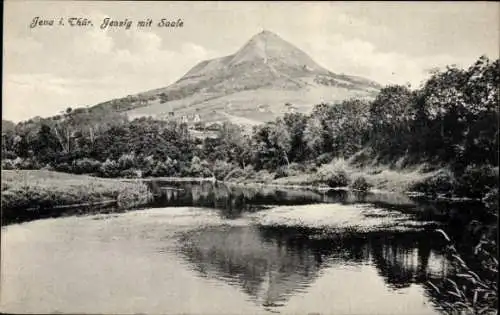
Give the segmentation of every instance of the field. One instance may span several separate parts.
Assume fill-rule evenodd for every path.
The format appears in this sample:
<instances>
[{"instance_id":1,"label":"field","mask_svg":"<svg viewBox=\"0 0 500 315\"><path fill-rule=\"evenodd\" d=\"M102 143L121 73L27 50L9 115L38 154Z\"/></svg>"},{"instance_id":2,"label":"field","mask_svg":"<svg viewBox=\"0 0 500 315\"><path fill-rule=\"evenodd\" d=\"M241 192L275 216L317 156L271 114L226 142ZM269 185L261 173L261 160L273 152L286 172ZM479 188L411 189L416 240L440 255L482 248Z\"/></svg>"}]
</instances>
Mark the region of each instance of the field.
<instances>
[{"instance_id":1,"label":"field","mask_svg":"<svg viewBox=\"0 0 500 315\"><path fill-rule=\"evenodd\" d=\"M125 182L118 180L104 179L81 175L67 174L58 172L41 170L2 170L2 217L5 223L30 214L36 215L37 212L46 209L56 209L60 212L65 212L75 207L81 207L94 208L98 206L111 205L116 209L126 209L143 205L149 202L152 196L146 185L139 182Z\"/></svg>"},{"instance_id":2,"label":"field","mask_svg":"<svg viewBox=\"0 0 500 315\"><path fill-rule=\"evenodd\" d=\"M148 106L136 108L126 112L129 117L134 118L143 116L164 117L172 110L178 116L200 114L202 121L206 123L211 123L217 121L230 121L237 124L246 125L253 125L272 120L286 113L288 109L284 104L289 103L295 106L297 112L308 113L312 110L314 104L324 102L334 102L351 97L358 96L358 92L338 87L312 87L306 90L293 90L263 89L242 91L225 95L198 94L178 100L170 101L162 104L158 101L152 102Z\"/></svg>"}]
</instances>

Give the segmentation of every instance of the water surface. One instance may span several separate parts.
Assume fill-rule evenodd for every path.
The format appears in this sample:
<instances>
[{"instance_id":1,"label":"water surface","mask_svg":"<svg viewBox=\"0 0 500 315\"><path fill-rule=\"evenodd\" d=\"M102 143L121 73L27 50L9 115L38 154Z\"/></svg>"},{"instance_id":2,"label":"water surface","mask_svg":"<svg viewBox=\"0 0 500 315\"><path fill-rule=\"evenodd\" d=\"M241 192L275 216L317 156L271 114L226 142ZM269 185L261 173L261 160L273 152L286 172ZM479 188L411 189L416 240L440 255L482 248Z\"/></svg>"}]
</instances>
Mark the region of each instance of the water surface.
<instances>
[{"instance_id":1,"label":"water surface","mask_svg":"<svg viewBox=\"0 0 500 315\"><path fill-rule=\"evenodd\" d=\"M430 280L438 282L453 273L453 269L443 254L443 243L431 231L438 224L444 228L449 227L451 222L437 222L441 214L456 209L424 206L404 196L397 196L336 192L290 191L265 188L238 188L219 185L181 185L166 189L162 183L155 183L156 199L151 208L125 213L47 219L2 227L2 272L1 311L29 313L122 313L257 314L261 313L306 314L438 314L441 300L426 283ZM381 222L376 228L369 228L373 222Z\"/></svg>"}]
</instances>

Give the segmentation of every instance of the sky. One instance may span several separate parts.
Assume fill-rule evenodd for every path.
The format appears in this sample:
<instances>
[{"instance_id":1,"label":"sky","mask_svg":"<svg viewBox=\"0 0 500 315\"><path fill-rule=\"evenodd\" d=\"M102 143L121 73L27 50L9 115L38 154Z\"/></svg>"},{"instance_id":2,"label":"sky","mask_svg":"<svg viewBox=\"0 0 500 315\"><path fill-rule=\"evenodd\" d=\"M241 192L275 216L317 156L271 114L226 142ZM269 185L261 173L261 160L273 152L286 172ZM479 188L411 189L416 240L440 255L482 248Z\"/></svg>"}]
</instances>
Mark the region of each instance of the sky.
<instances>
[{"instance_id":1,"label":"sky","mask_svg":"<svg viewBox=\"0 0 500 315\"><path fill-rule=\"evenodd\" d=\"M68 107L91 106L101 102L148 90L167 86L178 79L197 63L203 60L233 54L254 35L265 29L273 32L309 54L317 63L334 72L362 76L384 84L409 84L416 89L429 75L429 70L451 64L467 67L483 54L493 59L499 58L500 19L500 4L495 2L261 2L204 2L88 1L41 1L5 0L4 5L3 33L4 31L2 113L5 120L21 121L36 116L51 116ZM105 17L115 20L128 20L134 23L128 30L123 28L101 29L100 25ZM71 17L88 18L94 26L70 27L66 19ZM172 21L182 20L183 26L175 29L155 26L162 18ZM55 20L52 26L29 27L35 17L45 20ZM138 29L136 23L147 18L153 19L153 27ZM65 26L57 26L60 18L64 18Z\"/></svg>"}]
</instances>

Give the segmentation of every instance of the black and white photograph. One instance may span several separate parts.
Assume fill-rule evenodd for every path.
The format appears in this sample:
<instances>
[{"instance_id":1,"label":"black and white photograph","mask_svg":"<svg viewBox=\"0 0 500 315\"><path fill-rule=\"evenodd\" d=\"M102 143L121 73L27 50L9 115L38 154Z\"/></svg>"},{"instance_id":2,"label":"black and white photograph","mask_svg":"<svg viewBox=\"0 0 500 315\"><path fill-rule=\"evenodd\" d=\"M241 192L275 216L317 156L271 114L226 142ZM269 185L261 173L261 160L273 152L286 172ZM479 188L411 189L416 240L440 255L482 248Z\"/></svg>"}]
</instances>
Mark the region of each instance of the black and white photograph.
<instances>
[{"instance_id":1,"label":"black and white photograph","mask_svg":"<svg viewBox=\"0 0 500 315\"><path fill-rule=\"evenodd\" d=\"M3 2L0 313L41 314L334 315L498 315L498 221L500 47L500 2L460 2L234 1L83 1L7 0Z\"/></svg>"}]
</instances>

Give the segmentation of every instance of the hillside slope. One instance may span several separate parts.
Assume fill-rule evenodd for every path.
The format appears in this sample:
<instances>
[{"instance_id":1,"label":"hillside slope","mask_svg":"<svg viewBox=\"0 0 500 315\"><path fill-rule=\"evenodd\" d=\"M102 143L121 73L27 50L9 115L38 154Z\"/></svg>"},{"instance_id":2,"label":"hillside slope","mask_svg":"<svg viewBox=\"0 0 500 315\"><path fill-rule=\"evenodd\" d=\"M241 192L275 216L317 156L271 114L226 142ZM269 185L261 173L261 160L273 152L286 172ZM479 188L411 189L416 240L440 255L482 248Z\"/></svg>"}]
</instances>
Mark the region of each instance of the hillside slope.
<instances>
[{"instance_id":1,"label":"hillside slope","mask_svg":"<svg viewBox=\"0 0 500 315\"><path fill-rule=\"evenodd\" d=\"M251 115L254 121L266 121L291 110L307 112L316 104L323 102L335 102L351 97L373 97L381 87L376 83L364 78L334 73L320 66L304 52L272 32L263 31L254 36L234 54L198 63L181 78L170 86L141 93L130 98L131 102L121 110L126 112L132 118L142 116L152 116L157 118L168 117L170 112L177 116L199 114L204 121L226 120L230 117Z\"/></svg>"}]
</instances>

